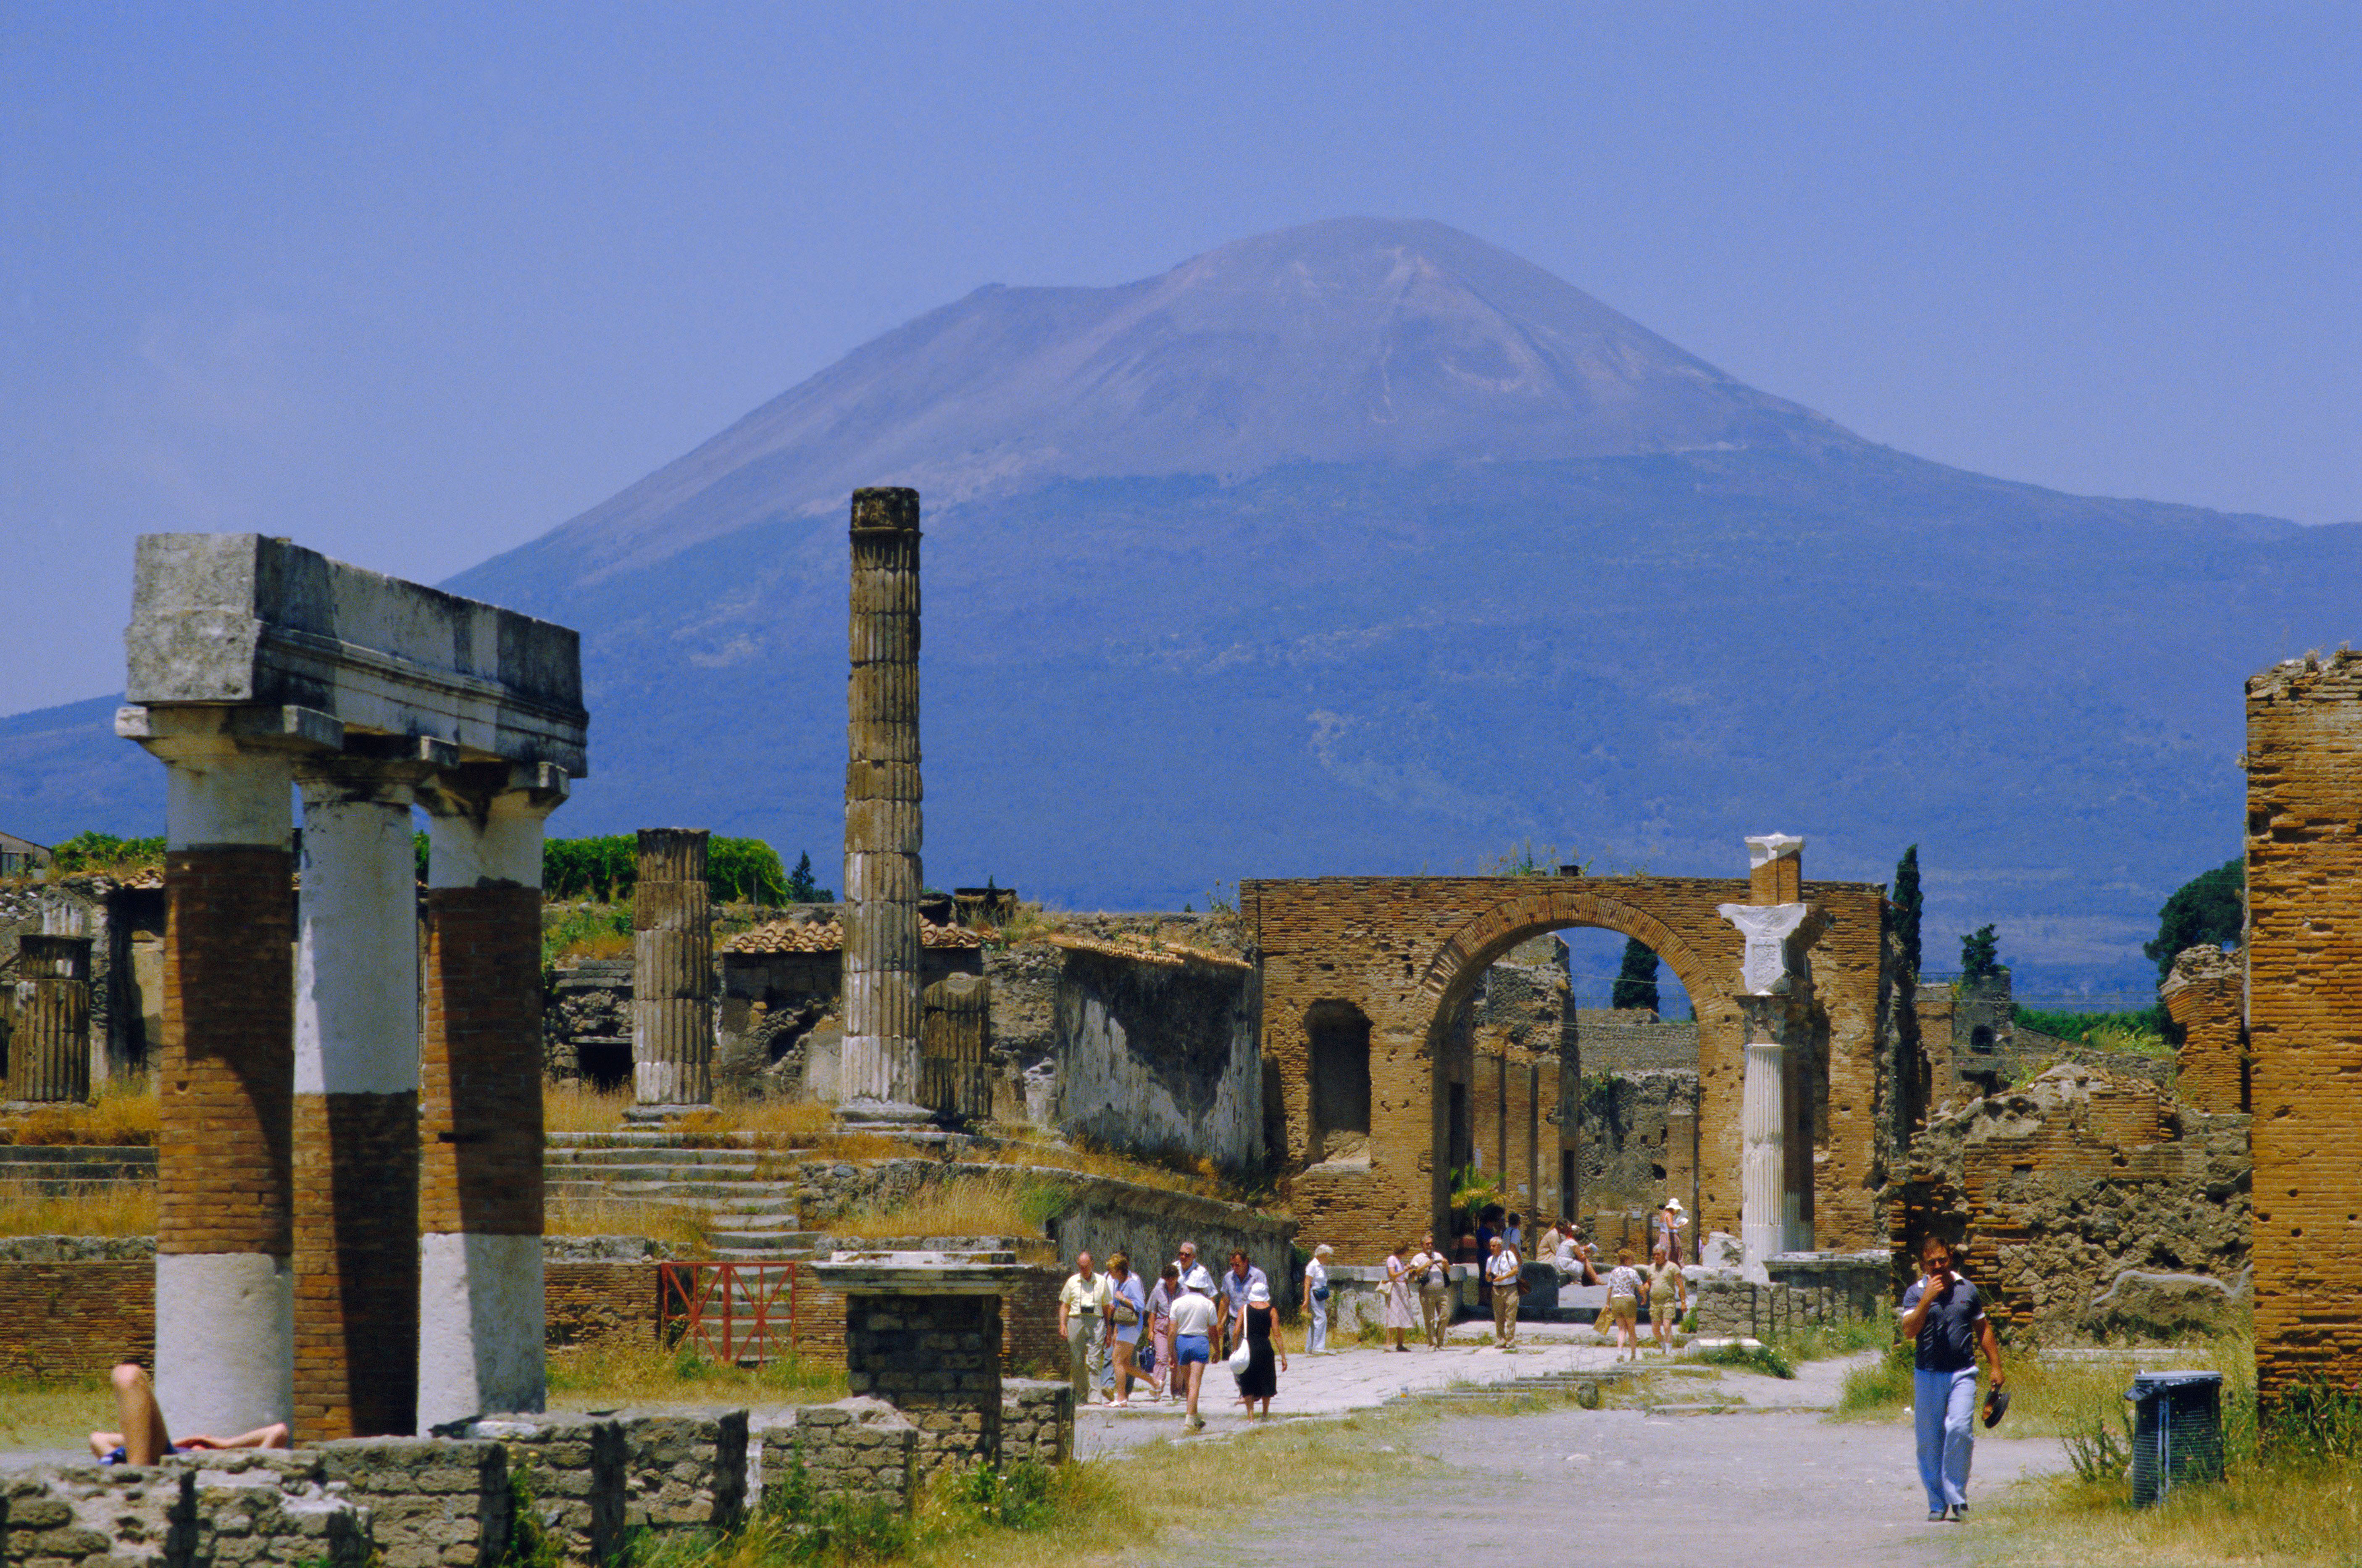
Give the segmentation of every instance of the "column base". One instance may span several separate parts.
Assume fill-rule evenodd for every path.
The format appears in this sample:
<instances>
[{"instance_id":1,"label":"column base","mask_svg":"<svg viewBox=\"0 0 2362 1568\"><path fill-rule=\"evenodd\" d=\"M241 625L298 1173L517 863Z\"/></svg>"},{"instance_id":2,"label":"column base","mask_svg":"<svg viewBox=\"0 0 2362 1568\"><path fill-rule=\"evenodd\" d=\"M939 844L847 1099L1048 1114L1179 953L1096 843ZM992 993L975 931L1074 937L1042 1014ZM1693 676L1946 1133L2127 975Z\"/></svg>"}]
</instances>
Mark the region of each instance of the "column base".
<instances>
[{"instance_id":1,"label":"column base","mask_svg":"<svg viewBox=\"0 0 2362 1568\"><path fill-rule=\"evenodd\" d=\"M546 1309L542 1236L461 1232L421 1236L418 1431L490 1413L542 1410L546 1402Z\"/></svg>"},{"instance_id":2,"label":"column base","mask_svg":"<svg viewBox=\"0 0 2362 1568\"><path fill-rule=\"evenodd\" d=\"M160 1253L156 1259L156 1390L172 1430L227 1437L292 1419L292 1270L290 1259L265 1253Z\"/></svg>"},{"instance_id":3,"label":"column base","mask_svg":"<svg viewBox=\"0 0 2362 1568\"><path fill-rule=\"evenodd\" d=\"M940 1125L941 1119L934 1110L909 1102L871 1099L857 1099L839 1103L834 1111L837 1120L849 1124L878 1129L901 1127L921 1130L933 1130Z\"/></svg>"}]
</instances>

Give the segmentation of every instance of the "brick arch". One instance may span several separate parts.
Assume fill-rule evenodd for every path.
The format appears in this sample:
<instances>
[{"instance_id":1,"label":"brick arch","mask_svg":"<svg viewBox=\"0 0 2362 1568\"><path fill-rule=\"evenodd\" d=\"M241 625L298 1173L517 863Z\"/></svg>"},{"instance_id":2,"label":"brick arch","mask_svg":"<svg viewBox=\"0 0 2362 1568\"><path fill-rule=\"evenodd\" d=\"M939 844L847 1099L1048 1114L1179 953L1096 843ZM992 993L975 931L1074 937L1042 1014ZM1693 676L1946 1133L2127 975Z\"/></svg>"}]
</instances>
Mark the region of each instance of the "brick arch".
<instances>
[{"instance_id":1,"label":"brick arch","mask_svg":"<svg viewBox=\"0 0 2362 1568\"><path fill-rule=\"evenodd\" d=\"M1544 933L1576 926L1608 929L1647 944L1672 971L1694 1002L1712 987L1707 960L1645 908L1592 889L1544 886L1503 900L1454 932L1439 948L1418 983L1418 993L1427 1004L1435 1030L1459 998L1488 966L1519 943Z\"/></svg>"}]
</instances>

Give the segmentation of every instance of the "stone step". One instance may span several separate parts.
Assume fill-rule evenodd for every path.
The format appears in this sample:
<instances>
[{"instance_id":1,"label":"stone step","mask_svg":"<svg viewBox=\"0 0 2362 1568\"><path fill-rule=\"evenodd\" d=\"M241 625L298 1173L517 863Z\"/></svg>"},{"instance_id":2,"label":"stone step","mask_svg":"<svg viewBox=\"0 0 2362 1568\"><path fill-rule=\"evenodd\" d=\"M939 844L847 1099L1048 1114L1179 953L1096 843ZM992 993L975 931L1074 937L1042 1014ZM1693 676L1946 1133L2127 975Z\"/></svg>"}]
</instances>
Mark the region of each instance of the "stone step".
<instances>
[{"instance_id":1,"label":"stone step","mask_svg":"<svg viewBox=\"0 0 2362 1568\"><path fill-rule=\"evenodd\" d=\"M591 1182L570 1180L546 1180L545 1190L550 1197L581 1200L605 1199L621 1202L676 1202L745 1211L774 1202L793 1208L792 1189L783 1184L711 1181L672 1182L668 1181Z\"/></svg>"},{"instance_id":2,"label":"stone step","mask_svg":"<svg viewBox=\"0 0 2362 1568\"><path fill-rule=\"evenodd\" d=\"M552 1141L545 1153L546 1162L590 1167L655 1162L681 1165L738 1167L754 1165L766 1160L785 1160L799 1157L792 1154L745 1148L689 1149L663 1146L635 1145L613 1147L590 1147L559 1144Z\"/></svg>"},{"instance_id":3,"label":"stone step","mask_svg":"<svg viewBox=\"0 0 2362 1568\"><path fill-rule=\"evenodd\" d=\"M741 1169L724 1166L679 1166L655 1163L624 1166L545 1166L545 1178L615 1186L650 1182L745 1187L791 1187L797 1184L789 1177L759 1175L751 1167Z\"/></svg>"}]
</instances>

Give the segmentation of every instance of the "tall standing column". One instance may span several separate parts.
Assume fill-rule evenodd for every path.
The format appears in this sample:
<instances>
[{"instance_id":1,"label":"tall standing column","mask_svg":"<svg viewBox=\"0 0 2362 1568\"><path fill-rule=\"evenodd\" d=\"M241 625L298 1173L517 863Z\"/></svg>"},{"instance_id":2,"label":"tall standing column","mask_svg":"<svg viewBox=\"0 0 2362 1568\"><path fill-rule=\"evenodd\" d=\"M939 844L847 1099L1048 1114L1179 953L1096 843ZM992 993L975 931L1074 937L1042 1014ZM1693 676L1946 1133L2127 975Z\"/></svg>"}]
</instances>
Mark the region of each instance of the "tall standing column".
<instances>
[{"instance_id":1,"label":"tall standing column","mask_svg":"<svg viewBox=\"0 0 2362 1568\"><path fill-rule=\"evenodd\" d=\"M163 1034L157 1075L160 1087L159 1196L155 1302L157 1396L182 1431L239 1432L292 1418L291 1126L293 915L290 761L283 753L243 749L223 733L218 712L179 714L155 709L135 737L168 763Z\"/></svg>"},{"instance_id":2,"label":"tall standing column","mask_svg":"<svg viewBox=\"0 0 2362 1568\"><path fill-rule=\"evenodd\" d=\"M846 1115L919 1119L922 1027L918 897L922 885L922 831L919 723L920 582L920 497L913 489L882 488L857 490L853 496L844 893L847 908L843 952L844 1017L841 1082Z\"/></svg>"},{"instance_id":3,"label":"tall standing column","mask_svg":"<svg viewBox=\"0 0 2362 1568\"><path fill-rule=\"evenodd\" d=\"M701 829L642 829L637 834L637 877L635 897L633 1035L635 1099L642 1106L699 1106L712 1103L711 1061L713 1043L713 981L708 863L709 833Z\"/></svg>"},{"instance_id":4,"label":"tall standing column","mask_svg":"<svg viewBox=\"0 0 2362 1568\"><path fill-rule=\"evenodd\" d=\"M506 771L503 789L462 790L439 781L421 797L430 812L422 1077L417 1418L419 1430L485 1412L541 1409L546 1397L540 939L543 821L566 797L567 775L550 765Z\"/></svg>"},{"instance_id":5,"label":"tall standing column","mask_svg":"<svg viewBox=\"0 0 2362 1568\"><path fill-rule=\"evenodd\" d=\"M1802 900L1801 838L1776 834L1749 837L1750 880L1749 903L1718 905L1717 912L1742 933L1741 993L1736 997L1747 1026L1741 1107L1741 1243L1746 1264L1752 1269L1780 1252L1810 1245L1802 1221L1802 1196L1792 1178L1788 1136L1793 1129L1786 1039L1793 1015L1809 990L1809 977L1796 942L1813 911Z\"/></svg>"},{"instance_id":6,"label":"tall standing column","mask_svg":"<svg viewBox=\"0 0 2362 1568\"><path fill-rule=\"evenodd\" d=\"M304 824L296 968L293 1126L294 1429L299 1442L414 1430L418 1319L418 936L411 787L369 766L337 759L302 770Z\"/></svg>"},{"instance_id":7,"label":"tall standing column","mask_svg":"<svg viewBox=\"0 0 2362 1568\"><path fill-rule=\"evenodd\" d=\"M30 933L20 936L18 977L14 988L14 1026L7 1042L6 1099L33 1102L83 1102L90 1093L90 977L93 939L83 936Z\"/></svg>"}]
</instances>

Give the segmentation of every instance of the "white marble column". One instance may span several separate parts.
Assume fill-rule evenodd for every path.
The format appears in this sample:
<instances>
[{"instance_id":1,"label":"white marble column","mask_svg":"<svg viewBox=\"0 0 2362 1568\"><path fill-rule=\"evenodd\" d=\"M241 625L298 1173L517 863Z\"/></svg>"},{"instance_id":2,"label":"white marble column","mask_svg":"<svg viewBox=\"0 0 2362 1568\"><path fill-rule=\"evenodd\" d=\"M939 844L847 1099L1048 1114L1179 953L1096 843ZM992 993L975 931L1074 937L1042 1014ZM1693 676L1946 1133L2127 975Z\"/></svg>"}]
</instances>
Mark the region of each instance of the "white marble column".
<instances>
[{"instance_id":1,"label":"white marble column","mask_svg":"<svg viewBox=\"0 0 2362 1568\"><path fill-rule=\"evenodd\" d=\"M1771 1034L1768 999L1749 996L1740 998L1749 1036L1746 1044L1742 1106L1741 1241L1744 1260L1751 1268L1787 1248L1785 1054L1783 1045Z\"/></svg>"},{"instance_id":2,"label":"white marble column","mask_svg":"<svg viewBox=\"0 0 2362 1568\"><path fill-rule=\"evenodd\" d=\"M1795 1247L1802 1226L1802 1195L1792 1190L1787 1173L1787 1140L1793 1121L1788 1103L1785 1029L1792 995L1805 981L1788 948L1811 911L1801 900L1801 838L1777 834L1749 838L1752 902L1719 906L1717 912L1738 930L1743 939L1740 1004L1747 1028L1741 1114L1741 1242L1746 1265L1757 1269L1771 1256Z\"/></svg>"}]
</instances>

